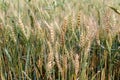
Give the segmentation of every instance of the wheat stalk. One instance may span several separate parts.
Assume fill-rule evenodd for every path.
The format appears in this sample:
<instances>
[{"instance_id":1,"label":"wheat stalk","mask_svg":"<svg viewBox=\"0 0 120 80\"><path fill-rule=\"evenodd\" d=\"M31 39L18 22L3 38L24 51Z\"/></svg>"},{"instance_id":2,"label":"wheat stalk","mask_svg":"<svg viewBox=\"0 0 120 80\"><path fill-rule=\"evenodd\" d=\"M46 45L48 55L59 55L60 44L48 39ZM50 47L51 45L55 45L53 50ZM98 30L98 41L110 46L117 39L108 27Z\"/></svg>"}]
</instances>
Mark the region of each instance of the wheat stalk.
<instances>
[{"instance_id":1,"label":"wheat stalk","mask_svg":"<svg viewBox=\"0 0 120 80\"><path fill-rule=\"evenodd\" d=\"M45 20L45 23L49 29L50 31L51 42L54 43L54 38L55 34L53 26L50 26L53 24L49 25Z\"/></svg>"},{"instance_id":2,"label":"wheat stalk","mask_svg":"<svg viewBox=\"0 0 120 80\"><path fill-rule=\"evenodd\" d=\"M25 32L26 34L25 29L25 27L20 17L18 21L18 22L20 26L20 28L22 31L24 35L26 35Z\"/></svg>"},{"instance_id":3,"label":"wheat stalk","mask_svg":"<svg viewBox=\"0 0 120 80\"><path fill-rule=\"evenodd\" d=\"M65 18L62 26L61 37L61 43L63 47L65 43L65 37L67 25L67 18Z\"/></svg>"},{"instance_id":4,"label":"wheat stalk","mask_svg":"<svg viewBox=\"0 0 120 80\"><path fill-rule=\"evenodd\" d=\"M27 26L24 25L20 17L19 18L18 22L20 26L19 26L23 34L27 40L30 38L31 30L32 32L31 27Z\"/></svg>"},{"instance_id":5,"label":"wheat stalk","mask_svg":"<svg viewBox=\"0 0 120 80\"><path fill-rule=\"evenodd\" d=\"M7 25L7 29L10 30L10 36L12 40L13 38L13 40L16 44L16 37L12 26Z\"/></svg>"},{"instance_id":6,"label":"wheat stalk","mask_svg":"<svg viewBox=\"0 0 120 80\"><path fill-rule=\"evenodd\" d=\"M57 52L55 54L55 60L58 68L61 73L63 73L63 70L60 64L59 56Z\"/></svg>"},{"instance_id":7,"label":"wheat stalk","mask_svg":"<svg viewBox=\"0 0 120 80\"><path fill-rule=\"evenodd\" d=\"M48 55L47 62L46 69L48 73L48 78L51 78L51 74L52 72L51 71L55 64L54 59L54 55L53 50L49 41L48 44L50 51Z\"/></svg>"},{"instance_id":8,"label":"wheat stalk","mask_svg":"<svg viewBox=\"0 0 120 80\"><path fill-rule=\"evenodd\" d=\"M38 39L43 38L43 33L40 23L37 21L35 21L36 25L35 31L37 32L35 33L37 38Z\"/></svg>"},{"instance_id":9,"label":"wheat stalk","mask_svg":"<svg viewBox=\"0 0 120 80\"><path fill-rule=\"evenodd\" d=\"M75 56L74 67L75 65L75 73L77 77L80 67L79 62L79 55L77 53Z\"/></svg>"}]
</instances>

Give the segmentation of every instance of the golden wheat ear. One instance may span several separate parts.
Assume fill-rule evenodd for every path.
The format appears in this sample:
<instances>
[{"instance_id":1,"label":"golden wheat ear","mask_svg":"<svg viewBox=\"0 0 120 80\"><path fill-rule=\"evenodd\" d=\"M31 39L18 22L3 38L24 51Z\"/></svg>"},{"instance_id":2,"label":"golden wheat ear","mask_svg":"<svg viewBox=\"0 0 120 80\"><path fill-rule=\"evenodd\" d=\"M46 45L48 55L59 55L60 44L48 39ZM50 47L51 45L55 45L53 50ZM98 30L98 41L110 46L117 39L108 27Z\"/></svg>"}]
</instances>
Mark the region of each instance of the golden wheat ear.
<instances>
[{"instance_id":1,"label":"golden wheat ear","mask_svg":"<svg viewBox=\"0 0 120 80\"><path fill-rule=\"evenodd\" d=\"M108 7L110 8L116 12L116 13L120 15L120 10L117 9L113 7L109 6Z\"/></svg>"}]
</instances>

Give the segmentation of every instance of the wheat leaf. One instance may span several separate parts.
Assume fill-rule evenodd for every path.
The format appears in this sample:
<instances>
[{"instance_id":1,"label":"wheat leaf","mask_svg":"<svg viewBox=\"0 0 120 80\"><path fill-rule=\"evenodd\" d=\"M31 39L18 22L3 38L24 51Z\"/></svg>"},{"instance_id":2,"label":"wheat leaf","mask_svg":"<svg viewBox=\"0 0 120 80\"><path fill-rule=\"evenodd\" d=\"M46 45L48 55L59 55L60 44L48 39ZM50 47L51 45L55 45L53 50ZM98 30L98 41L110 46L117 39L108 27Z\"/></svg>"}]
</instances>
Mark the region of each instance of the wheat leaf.
<instances>
[{"instance_id":1,"label":"wheat leaf","mask_svg":"<svg viewBox=\"0 0 120 80\"><path fill-rule=\"evenodd\" d=\"M117 9L113 7L109 6L109 8L110 8L115 12L120 15L120 10Z\"/></svg>"}]
</instances>

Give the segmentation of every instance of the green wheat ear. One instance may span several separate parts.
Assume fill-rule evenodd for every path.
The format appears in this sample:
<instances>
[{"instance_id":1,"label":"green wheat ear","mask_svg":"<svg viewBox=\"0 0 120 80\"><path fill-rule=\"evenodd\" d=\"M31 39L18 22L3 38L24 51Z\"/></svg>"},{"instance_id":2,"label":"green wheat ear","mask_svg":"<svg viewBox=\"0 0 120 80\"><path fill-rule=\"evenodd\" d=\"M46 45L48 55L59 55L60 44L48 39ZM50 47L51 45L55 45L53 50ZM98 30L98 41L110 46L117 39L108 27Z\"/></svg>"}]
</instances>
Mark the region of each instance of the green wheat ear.
<instances>
[{"instance_id":1,"label":"green wheat ear","mask_svg":"<svg viewBox=\"0 0 120 80\"><path fill-rule=\"evenodd\" d=\"M110 8L116 12L116 13L120 15L120 10L117 9L113 7L109 6L109 8Z\"/></svg>"}]
</instances>

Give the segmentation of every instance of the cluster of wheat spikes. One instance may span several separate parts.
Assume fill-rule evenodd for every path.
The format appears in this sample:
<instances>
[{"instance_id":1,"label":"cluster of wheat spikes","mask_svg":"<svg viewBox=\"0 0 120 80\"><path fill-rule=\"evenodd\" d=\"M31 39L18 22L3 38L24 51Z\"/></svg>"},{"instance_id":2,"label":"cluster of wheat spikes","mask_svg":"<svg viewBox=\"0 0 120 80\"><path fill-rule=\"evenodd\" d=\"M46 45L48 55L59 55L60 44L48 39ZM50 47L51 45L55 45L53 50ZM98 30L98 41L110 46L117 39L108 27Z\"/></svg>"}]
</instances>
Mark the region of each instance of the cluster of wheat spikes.
<instances>
[{"instance_id":1,"label":"cluster of wheat spikes","mask_svg":"<svg viewBox=\"0 0 120 80\"><path fill-rule=\"evenodd\" d=\"M0 80L120 80L120 17L118 9L117 4L120 0L112 0L108 1L100 0L70 0L72 1L66 0L0 0Z\"/></svg>"}]
</instances>

